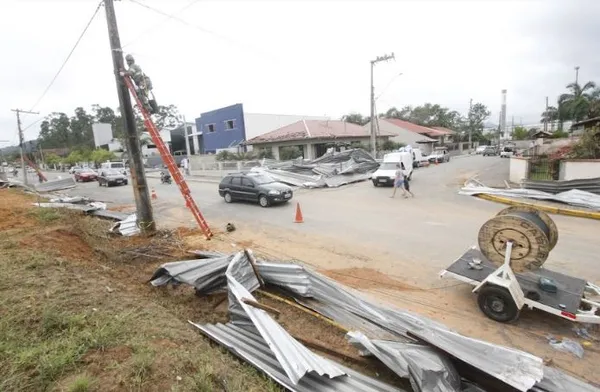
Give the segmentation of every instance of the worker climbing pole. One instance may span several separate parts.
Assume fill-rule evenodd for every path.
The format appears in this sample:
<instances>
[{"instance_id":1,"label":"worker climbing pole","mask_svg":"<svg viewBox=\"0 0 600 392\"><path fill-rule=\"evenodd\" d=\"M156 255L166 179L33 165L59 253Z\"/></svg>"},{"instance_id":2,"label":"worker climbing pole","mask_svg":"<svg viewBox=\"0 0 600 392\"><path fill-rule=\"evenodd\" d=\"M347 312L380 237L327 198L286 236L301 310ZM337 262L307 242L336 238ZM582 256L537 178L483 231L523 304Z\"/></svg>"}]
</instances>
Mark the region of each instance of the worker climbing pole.
<instances>
[{"instance_id":1,"label":"worker climbing pole","mask_svg":"<svg viewBox=\"0 0 600 392\"><path fill-rule=\"evenodd\" d=\"M199 226L208 240L213 236L210 228L207 223L192 196L189 188L174 159L166 145L160 136L159 131L152 120L145 104L137 93L136 89L128 73L122 72L125 83L133 96L144 119L144 124L159 152L164 163L167 167L172 177L178 186L182 195L186 202L186 207L190 209Z\"/></svg>"}]
</instances>

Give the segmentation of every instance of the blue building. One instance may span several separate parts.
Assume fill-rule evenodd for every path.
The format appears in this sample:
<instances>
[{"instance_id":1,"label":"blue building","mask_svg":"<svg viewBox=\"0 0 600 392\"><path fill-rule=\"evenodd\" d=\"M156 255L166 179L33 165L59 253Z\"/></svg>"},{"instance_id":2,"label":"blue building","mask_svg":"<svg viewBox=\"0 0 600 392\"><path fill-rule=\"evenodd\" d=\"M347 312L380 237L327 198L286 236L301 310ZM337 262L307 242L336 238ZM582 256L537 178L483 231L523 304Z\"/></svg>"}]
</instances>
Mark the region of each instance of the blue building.
<instances>
[{"instance_id":1,"label":"blue building","mask_svg":"<svg viewBox=\"0 0 600 392\"><path fill-rule=\"evenodd\" d=\"M196 120L196 125L198 132L202 132L202 145L203 149L202 153L216 153L216 150L237 148L246 138L243 109L242 104L236 104L230 106L203 113Z\"/></svg>"},{"instance_id":2,"label":"blue building","mask_svg":"<svg viewBox=\"0 0 600 392\"><path fill-rule=\"evenodd\" d=\"M330 120L325 116L309 116L245 113L242 103L232 105L203 113L195 119L200 153L205 154L213 154L223 150L239 152L253 149L252 146L245 146L245 141L302 120Z\"/></svg>"}]
</instances>

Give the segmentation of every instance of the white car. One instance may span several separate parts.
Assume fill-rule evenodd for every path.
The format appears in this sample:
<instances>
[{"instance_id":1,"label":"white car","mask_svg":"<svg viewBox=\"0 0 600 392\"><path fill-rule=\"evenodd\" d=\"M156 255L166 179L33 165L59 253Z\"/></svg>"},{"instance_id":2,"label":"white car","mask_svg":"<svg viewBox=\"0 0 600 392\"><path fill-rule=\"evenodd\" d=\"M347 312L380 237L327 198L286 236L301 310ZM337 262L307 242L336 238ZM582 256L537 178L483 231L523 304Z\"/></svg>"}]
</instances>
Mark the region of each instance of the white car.
<instances>
[{"instance_id":1,"label":"white car","mask_svg":"<svg viewBox=\"0 0 600 392\"><path fill-rule=\"evenodd\" d=\"M515 153L514 149L510 147L504 147L500 153L500 157L503 158L507 158L512 157Z\"/></svg>"},{"instance_id":2,"label":"white car","mask_svg":"<svg viewBox=\"0 0 600 392\"><path fill-rule=\"evenodd\" d=\"M488 146L478 146L475 151L475 154L482 154L486 148Z\"/></svg>"}]
</instances>

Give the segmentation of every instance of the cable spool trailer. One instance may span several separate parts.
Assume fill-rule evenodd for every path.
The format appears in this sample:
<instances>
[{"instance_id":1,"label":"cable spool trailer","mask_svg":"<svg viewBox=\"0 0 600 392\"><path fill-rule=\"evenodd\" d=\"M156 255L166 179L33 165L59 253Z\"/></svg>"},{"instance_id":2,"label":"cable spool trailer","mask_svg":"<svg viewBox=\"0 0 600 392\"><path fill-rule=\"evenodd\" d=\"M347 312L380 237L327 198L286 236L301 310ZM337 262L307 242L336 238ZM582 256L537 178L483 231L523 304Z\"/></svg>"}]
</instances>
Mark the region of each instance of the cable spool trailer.
<instances>
[{"instance_id":1,"label":"cable spool trailer","mask_svg":"<svg viewBox=\"0 0 600 392\"><path fill-rule=\"evenodd\" d=\"M474 246L440 274L441 278L451 278L471 284L476 287L471 291L478 294L478 306L487 317L499 322L508 322L516 320L522 308L538 309L572 321L600 324L600 287L584 280L559 273L543 268L543 264L558 241L558 231L556 225L546 213L527 206L512 206L501 211L481 227L478 237L479 250Z\"/></svg>"}]
</instances>

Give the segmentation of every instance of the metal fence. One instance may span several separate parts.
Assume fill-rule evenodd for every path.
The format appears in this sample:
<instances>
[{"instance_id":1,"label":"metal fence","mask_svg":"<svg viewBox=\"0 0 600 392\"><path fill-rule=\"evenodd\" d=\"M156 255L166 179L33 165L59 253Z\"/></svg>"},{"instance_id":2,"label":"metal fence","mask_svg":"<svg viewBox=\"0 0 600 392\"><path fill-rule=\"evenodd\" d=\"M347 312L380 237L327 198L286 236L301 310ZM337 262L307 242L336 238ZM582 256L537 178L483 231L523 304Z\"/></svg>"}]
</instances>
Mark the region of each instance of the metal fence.
<instances>
[{"instance_id":1,"label":"metal fence","mask_svg":"<svg viewBox=\"0 0 600 392\"><path fill-rule=\"evenodd\" d=\"M532 156L529 160L527 178L527 180L534 181L540 181L557 180L559 179L560 165L560 160L554 160L544 156Z\"/></svg>"}]
</instances>

